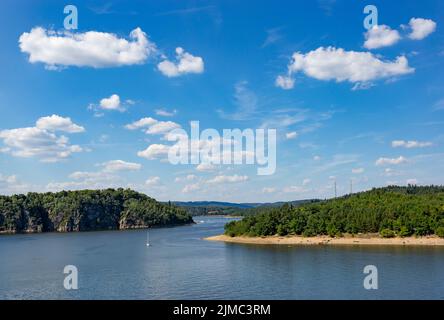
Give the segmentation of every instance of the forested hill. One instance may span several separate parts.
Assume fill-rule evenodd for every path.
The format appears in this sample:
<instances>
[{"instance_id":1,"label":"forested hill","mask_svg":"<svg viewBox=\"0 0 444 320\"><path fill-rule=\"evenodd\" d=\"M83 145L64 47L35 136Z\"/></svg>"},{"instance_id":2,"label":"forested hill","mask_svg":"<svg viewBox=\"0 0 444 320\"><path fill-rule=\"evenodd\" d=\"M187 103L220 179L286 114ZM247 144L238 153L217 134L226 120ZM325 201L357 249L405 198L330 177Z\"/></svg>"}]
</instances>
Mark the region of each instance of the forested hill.
<instances>
[{"instance_id":1,"label":"forested hill","mask_svg":"<svg viewBox=\"0 0 444 320\"><path fill-rule=\"evenodd\" d=\"M56 193L29 193L25 195L0 196L0 232L6 233L27 232L45 232L56 231L63 232L125 229L186 224L193 222L192 217L183 209L170 204L163 204L145 195L129 189L107 189L100 190L64 191Z\"/></svg>"},{"instance_id":2,"label":"forested hill","mask_svg":"<svg viewBox=\"0 0 444 320\"><path fill-rule=\"evenodd\" d=\"M302 205L297 207L286 204L278 208L271 208L256 215L247 216L240 221L228 223L225 227L225 233L230 236L246 235L253 236L287 235L289 234L309 236L322 235L340 236L344 234L371 233L379 233L384 237L416 235L420 236L436 234L444 238L444 186L411 186L405 187L391 186L315 203Z\"/></svg>"},{"instance_id":3,"label":"forested hill","mask_svg":"<svg viewBox=\"0 0 444 320\"><path fill-rule=\"evenodd\" d=\"M308 199L306 200L299 200L288 202L253 203L234 203L228 202L206 201L177 202L172 203L178 206L184 208L187 212L193 216L202 215L222 215L243 216L256 214L271 207L279 207L286 203L297 206L307 203L316 202L321 201L316 199Z\"/></svg>"}]
</instances>

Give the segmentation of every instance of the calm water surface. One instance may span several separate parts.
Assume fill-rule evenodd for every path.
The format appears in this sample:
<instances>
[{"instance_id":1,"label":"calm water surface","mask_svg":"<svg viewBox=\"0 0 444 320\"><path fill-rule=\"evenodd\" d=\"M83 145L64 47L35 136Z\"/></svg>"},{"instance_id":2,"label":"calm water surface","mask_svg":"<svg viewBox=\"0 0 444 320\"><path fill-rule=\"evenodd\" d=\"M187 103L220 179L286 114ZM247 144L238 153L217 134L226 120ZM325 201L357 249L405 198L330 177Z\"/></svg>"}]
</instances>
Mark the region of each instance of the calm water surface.
<instances>
[{"instance_id":1,"label":"calm water surface","mask_svg":"<svg viewBox=\"0 0 444 320\"><path fill-rule=\"evenodd\" d=\"M196 225L150 230L151 247L146 247L146 230L101 232L0 236L0 299L444 299L444 248L391 247L263 246L231 244L203 241L203 237L220 234L228 219L217 217L195 217ZM370 264L379 267L379 289L370 291L363 289L363 267ZM65 265L76 265L79 271L79 290L66 291L63 286L63 269Z\"/></svg>"}]
</instances>

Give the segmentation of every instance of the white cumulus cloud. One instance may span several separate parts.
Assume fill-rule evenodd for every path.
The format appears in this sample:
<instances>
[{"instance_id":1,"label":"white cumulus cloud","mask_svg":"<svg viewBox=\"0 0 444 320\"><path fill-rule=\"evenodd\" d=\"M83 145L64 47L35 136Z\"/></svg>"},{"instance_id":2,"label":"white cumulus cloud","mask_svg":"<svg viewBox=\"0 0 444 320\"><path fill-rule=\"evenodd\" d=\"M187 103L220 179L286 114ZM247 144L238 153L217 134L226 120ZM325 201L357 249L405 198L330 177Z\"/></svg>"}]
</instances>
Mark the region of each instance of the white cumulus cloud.
<instances>
[{"instance_id":1,"label":"white cumulus cloud","mask_svg":"<svg viewBox=\"0 0 444 320\"><path fill-rule=\"evenodd\" d=\"M176 50L176 62L168 60L163 61L158 64L158 68L161 73L168 77L177 77L185 74L192 73L197 73L195 74L203 73L204 69L204 62L202 58L197 56L193 56L191 53L185 52L183 48L179 47Z\"/></svg>"},{"instance_id":2,"label":"white cumulus cloud","mask_svg":"<svg viewBox=\"0 0 444 320\"><path fill-rule=\"evenodd\" d=\"M151 160L156 159L167 156L170 148L171 147L166 145L160 144L151 144L144 150L137 153L138 156L144 158Z\"/></svg>"},{"instance_id":3,"label":"white cumulus cloud","mask_svg":"<svg viewBox=\"0 0 444 320\"><path fill-rule=\"evenodd\" d=\"M30 127L2 130L0 132L0 139L2 139L6 147L2 148L2 152L9 153L14 156L27 158L36 157L40 159L44 162L55 162L70 157L71 154L83 151L81 147L77 145L73 145L69 144L69 140L65 135L58 136L54 131L64 131L70 133L84 132L84 128L73 123L70 118L66 118L55 115L44 117L37 120L35 127ZM64 123L67 127L62 127Z\"/></svg>"},{"instance_id":4,"label":"white cumulus cloud","mask_svg":"<svg viewBox=\"0 0 444 320\"><path fill-rule=\"evenodd\" d=\"M429 19L417 18L411 18L409 22L409 25L411 29L411 33L407 36L411 39L414 40L421 40L425 38L429 35L434 32L436 28L436 24L433 20Z\"/></svg>"},{"instance_id":5,"label":"white cumulus cloud","mask_svg":"<svg viewBox=\"0 0 444 320\"><path fill-rule=\"evenodd\" d=\"M120 110L121 106L121 103L119 95L115 94L113 94L108 98L104 98L100 100L100 107L105 110Z\"/></svg>"},{"instance_id":6,"label":"white cumulus cloud","mask_svg":"<svg viewBox=\"0 0 444 320\"><path fill-rule=\"evenodd\" d=\"M193 181L193 180L197 179L197 176L193 174L190 174L184 177L177 177L175 178L175 182L189 181Z\"/></svg>"},{"instance_id":7,"label":"white cumulus cloud","mask_svg":"<svg viewBox=\"0 0 444 320\"><path fill-rule=\"evenodd\" d=\"M373 27L365 33L365 40L364 47L368 49L373 49L390 46L398 42L402 38L397 30L392 30L389 26L383 25L378 25Z\"/></svg>"},{"instance_id":8,"label":"white cumulus cloud","mask_svg":"<svg viewBox=\"0 0 444 320\"><path fill-rule=\"evenodd\" d=\"M84 127L78 125L72 122L72 120L68 117L63 117L53 114L54 115L39 118L36 123L36 127L43 130L54 131L61 131L69 133L79 133L85 131Z\"/></svg>"},{"instance_id":9,"label":"white cumulus cloud","mask_svg":"<svg viewBox=\"0 0 444 320\"><path fill-rule=\"evenodd\" d=\"M125 126L125 128L129 129L130 130L135 130L143 128L148 127L158 122L157 121L157 120L153 118L149 117L146 117L139 120Z\"/></svg>"},{"instance_id":10,"label":"white cumulus cloud","mask_svg":"<svg viewBox=\"0 0 444 320\"><path fill-rule=\"evenodd\" d=\"M160 181L160 177L159 176L149 177L145 182L145 185L153 187L154 186L155 186L159 185Z\"/></svg>"},{"instance_id":11,"label":"white cumulus cloud","mask_svg":"<svg viewBox=\"0 0 444 320\"><path fill-rule=\"evenodd\" d=\"M111 96L107 97L101 99L98 104L94 103L91 103L88 107L89 110L93 110L96 114L94 115L99 116L103 116L103 114L99 112L103 110L108 111L114 111L125 112L128 108L130 105L134 105L135 101L128 99L124 101L123 102L118 94L112 94Z\"/></svg>"},{"instance_id":12,"label":"white cumulus cloud","mask_svg":"<svg viewBox=\"0 0 444 320\"><path fill-rule=\"evenodd\" d=\"M390 158L382 157L378 159L377 160L375 164L378 166L391 165L397 165L402 164L407 162L407 160L405 157L401 156L397 158Z\"/></svg>"},{"instance_id":13,"label":"white cumulus cloud","mask_svg":"<svg viewBox=\"0 0 444 320\"><path fill-rule=\"evenodd\" d=\"M290 76L284 76L280 75L276 78L275 83L275 85L285 90L293 89L295 80Z\"/></svg>"},{"instance_id":14,"label":"white cumulus cloud","mask_svg":"<svg viewBox=\"0 0 444 320\"><path fill-rule=\"evenodd\" d=\"M290 140L290 139L294 139L298 137L298 133L293 131L294 132L290 132L286 133L286 138Z\"/></svg>"},{"instance_id":15,"label":"white cumulus cloud","mask_svg":"<svg viewBox=\"0 0 444 320\"><path fill-rule=\"evenodd\" d=\"M301 72L307 76L318 80L342 82L347 81L351 83L365 83L381 79L393 77L408 74L414 72L413 68L409 67L407 58L404 56L399 56L393 61L387 61L383 60L369 52L347 51L341 48L329 47L322 47L304 54L299 52L293 54L291 62L288 67L288 73L290 76L296 73Z\"/></svg>"},{"instance_id":16,"label":"white cumulus cloud","mask_svg":"<svg viewBox=\"0 0 444 320\"><path fill-rule=\"evenodd\" d=\"M183 193L189 193L199 190L201 187L200 183L192 183L194 184L189 184L185 186L184 187L182 190Z\"/></svg>"},{"instance_id":17,"label":"white cumulus cloud","mask_svg":"<svg viewBox=\"0 0 444 320\"><path fill-rule=\"evenodd\" d=\"M217 176L212 179L208 180L208 183L213 183L217 184L226 183L230 183L243 182L248 180L248 176L242 175L242 176L235 174L235 175L228 176L230 175L219 175Z\"/></svg>"},{"instance_id":18,"label":"white cumulus cloud","mask_svg":"<svg viewBox=\"0 0 444 320\"><path fill-rule=\"evenodd\" d=\"M139 27L130 32L129 40L120 38L115 34L95 31L90 31L83 33L76 33L65 31L57 31L47 30L41 27L35 27L30 32L26 32L21 35L19 39L19 44L21 51L29 55L29 62L34 63L40 62L45 64L49 69L54 69L71 66L100 68L132 65L144 63L150 55L156 52L156 45L150 41L145 33Z\"/></svg>"},{"instance_id":19,"label":"white cumulus cloud","mask_svg":"<svg viewBox=\"0 0 444 320\"><path fill-rule=\"evenodd\" d=\"M141 169L141 164L123 161L124 160L110 160L99 165L103 167L103 171L106 172L130 171L137 171Z\"/></svg>"},{"instance_id":20,"label":"white cumulus cloud","mask_svg":"<svg viewBox=\"0 0 444 320\"><path fill-rule=\"evenodd\" d=\"M157 135L165 135L175 129L181 128L180 124L170 121L159 121L150 117L146 117L125 126L125 128L130 130L143 129L146 134Z\"/></svg>"},{"instance_id":21,"label":"white cumulus cloud","mask_svg":"<svg viewBox=\"0 0 444 320\"><path fill-rule=\"evenodd\" d=\"M214 171L216 168L216 166L210 163L203 162L196 166L196 170L202 172L207 172Z\"/></svg>"},{"instance_id":22,"label":"white cumulus cloud","mask_svg":"<svg viewBox=\"0 0 444 320\"><path fill-rule=\"evenodd\" d=\"M165 134L173 130L181 127L180 125L174 122L170 121L158 121L158 122L150 126L146 131L147 134Z\"/></svg>"},{"instance_id":23,"label":"white cumulus cloud","mask_svg":"<svg viewBox=\"0 0 444 320\"><path fill-rule=\"evenodd\" d=\"M410 141L400 140L396 140L392 141L392 147L397 148L397 147L410 148L421 148L433 146L433 143L431 142L423 142L411 140Z\"/></svg>"},{"instance_id":24,"label":"white cumulus cloud","mask_svg":"<svg viewBox=\"0 0 444 320\"><path fill-rule=\"evenodd\" d=\"M49 191L71 190L90 189L95 189L116 188L120 186L122 182L120 178L110 173L102 171L96 172L81 171L77 171L70 174L69 177L72 181L55 182L51 182L46 185L46 189Z\"/></svg>"},{"instance_id":25,"label":"white cumulus cloud","mask_svg":"<svg viewBox=\"0 0 444 320\"><path fill-rule=\"evenodd\" d=\"M31 186L25 183L23 183L18 180L16 175L12 175L6 176L0 173L0 194L10 194L25 193L30 191Z\"/></svg>"},{"instance_id":26,"label":"white cumulus cloud","mask_svg":"<svg viewBox=\"0 0 444 320\"><path fill-rule=\"evenodd\" d=\"M169 111L165 109L156 109L155 111L156 115L162 116L165 117L171 117L177 114L177 110L175 109L171 111Z\"/></svg>"}]
</instances>

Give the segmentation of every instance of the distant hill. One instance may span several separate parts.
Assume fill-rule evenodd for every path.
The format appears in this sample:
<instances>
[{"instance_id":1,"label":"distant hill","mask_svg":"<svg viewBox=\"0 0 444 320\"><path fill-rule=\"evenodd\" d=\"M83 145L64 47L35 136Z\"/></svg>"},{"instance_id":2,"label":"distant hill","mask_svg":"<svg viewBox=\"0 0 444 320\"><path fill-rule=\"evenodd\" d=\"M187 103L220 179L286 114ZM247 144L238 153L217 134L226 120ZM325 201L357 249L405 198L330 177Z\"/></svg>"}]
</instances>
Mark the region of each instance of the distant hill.
<instances>
[{"instance_id":1,"label":"distant hill","mask_svg":"<svg viewBox=\"0 0 444 320\"><path fill-rule=\"evenodd\" d=\"M318 202L321 200L313 199L307 200L300 200L287 202L281 201L282 202L264 203L235 203L229 202L207 201L173 202L174 205L184 208L188 213L194 216L199 215L245 215L254 214L260 211L264 208L279 207L285 204L290 204L294 206L298 206L302 204L309 203Z\"/></svg>"},{"instance_id":2,"label":"distant hill","mask_svg":"<svg viewBox=\"0 0 444 320\"><path fill-rule=\"evenodd\" d=\"M222 208L226 207L233 208L251 208L256 206L259 204L238 203L225 202L211 201L195 201L183 202L177 201L179 202L173 202L173 204L182 207L218 207Z\"/></svg>"}]
</instances>

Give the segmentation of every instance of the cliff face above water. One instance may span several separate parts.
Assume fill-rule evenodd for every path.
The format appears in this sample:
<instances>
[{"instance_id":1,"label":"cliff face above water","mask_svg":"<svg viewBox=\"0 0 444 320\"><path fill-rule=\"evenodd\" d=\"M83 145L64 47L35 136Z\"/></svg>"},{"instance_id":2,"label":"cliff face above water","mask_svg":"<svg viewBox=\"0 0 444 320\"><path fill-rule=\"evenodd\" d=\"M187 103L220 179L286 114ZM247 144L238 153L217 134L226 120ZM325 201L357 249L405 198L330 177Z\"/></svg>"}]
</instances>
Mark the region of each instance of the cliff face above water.
<instances>
[{"instance_id":1,"label":"cliff face above water","mask_svg":"<svg viewBox=\"0 0 444 320\"><path fill-rule=\"evenodd\" d=\"M66 232L127 229L187 224L193 222L191 216L183 209L170 204L163 204L141 193L128 189L108 189L102 190L65 191L54 193L29 193L25 195L0 196L0 233L41 232Z\"/></svg>"}]
</instances>

